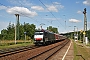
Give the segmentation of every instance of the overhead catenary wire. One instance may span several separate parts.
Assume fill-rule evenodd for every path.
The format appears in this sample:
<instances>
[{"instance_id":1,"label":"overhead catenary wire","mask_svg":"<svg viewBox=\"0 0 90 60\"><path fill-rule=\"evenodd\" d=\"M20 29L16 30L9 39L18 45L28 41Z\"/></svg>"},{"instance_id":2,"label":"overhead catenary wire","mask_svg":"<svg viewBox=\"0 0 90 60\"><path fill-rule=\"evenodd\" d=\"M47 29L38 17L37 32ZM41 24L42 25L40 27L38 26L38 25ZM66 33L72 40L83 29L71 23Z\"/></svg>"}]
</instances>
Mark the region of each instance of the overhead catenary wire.
<instances>
[{"instance_id":1,"label":"overhead catenary wire","mask_svg":"<svg viewBox=\"0 0 90 60\"><path fill-rule=\"evenodd\" d=\"M52 12L51 13L49 9L47 9L54 18L59 22L59 21ZM39 0L40 2L41 3L47 8L44 3L40 0ZM21 5L22 7L23 5L23 4L19 2ZM60 24L64 27L61 23ZM41 15L40 17L42 18ZM28 16L27 15L27 17L28 17ZM37 21L37 20L36 19L36 21Z\"/></svg>"},{"instance_id":2,"label":"overhead catenary wire","mask_svg":"<svg viewBox=\"0 0 90 60\"><path fill-rule=\"evenodd\" d=\"M44 3L40 0L39 0L47 9L53 17L58 21L59 21L52 12L50 12L50 11ZM34 19L30 17L25 15L25 14L18 12L20 11L15 11L17 12L24 16L32 19L32 20L37 20L35 22L39 23L41 22L38 22L37 19ZM0 2L0 4L4 6L6 5L2 4ZM63 27L64 29L64 26L59 22ZM7 6L5 7L9 8L11 7L7 7ZM19 1L19 3L20 3L20 2ZM21 3L21 5L22 5L22 4Z\"/></svg>"},{"instance_id":3,"label":"overhead catenary wire","mask_svg":"<svg viewBox=\"0 0 90 60\"><path fill-rule=\"evenodd\" d=\"M39 0L47 9L54 18L58 21L58 20L55 16L47 7L41 0ZM63 27L64 27L64 26L60 23Z\"/></svg>"},{"instance_id":4,"label":"overhead catenary wire","mask_svg":"<svg viewBox=\"0 0 90 60\"><path fill-rule=\"evenodd\" d=\"M21 6L25 6L21 2L18 2ZM38 15L42 19L42 16ZM40 25L41 23L44 23L40 21ZM37 19L34 18L39 23L37 20ZM32 9L30 9L31 11ZM28 16L27 17L28 17ZM32 18L33 19L33 18Z\"/></svg>"},{"instance_id":5,"label":"overhead catenary wire","mask_svg":"<svg viewBox=\"0 0 90 60\"><path fill-rule=\"evenodd\" d=\"M66 29L66 17L64 21L65 23L65 31ZM53 6L55 7L54 2L53 4L52 0L50 0ZM60 9L58 8L57 8L58 10ZM61 15L64 16L66 15ZM59 15L59 12L58 13Z\"/></svg>"}]
</instances>

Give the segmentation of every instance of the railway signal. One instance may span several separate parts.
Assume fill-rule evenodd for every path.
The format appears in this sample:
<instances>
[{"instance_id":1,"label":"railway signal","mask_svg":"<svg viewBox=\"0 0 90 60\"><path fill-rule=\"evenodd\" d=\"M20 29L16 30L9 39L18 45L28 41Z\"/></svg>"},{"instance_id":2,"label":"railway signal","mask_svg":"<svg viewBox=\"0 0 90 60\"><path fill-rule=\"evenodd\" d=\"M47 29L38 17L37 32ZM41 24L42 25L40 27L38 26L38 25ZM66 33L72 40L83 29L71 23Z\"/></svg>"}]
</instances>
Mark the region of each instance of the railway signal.
<instances>
[{"instance_id":1,"label":"railway signal","mask_svg":"<svg viewBox=\"0 0 90 60\"><path fill-rule=\"evenodd\" d=\"M86 34L87 28L87 19L86 15L87 11L86 13L86 7L83 12L84 16L84 27L83 38L83 43L87 42L86 39L87 41L87 32ZM86 43L86 44L87 44L88 43Z\"/></svg>"},{"instance_id":2,"label":"railway signal","mask_svg":"<svg viewBox=\"0 0 90 60\"><path fill-rule=\"evenodd\" d=\"M74 41L76 37L76 35L75 27L76 27L75 25L74 28Z\"/></svg>"}]
</instances>

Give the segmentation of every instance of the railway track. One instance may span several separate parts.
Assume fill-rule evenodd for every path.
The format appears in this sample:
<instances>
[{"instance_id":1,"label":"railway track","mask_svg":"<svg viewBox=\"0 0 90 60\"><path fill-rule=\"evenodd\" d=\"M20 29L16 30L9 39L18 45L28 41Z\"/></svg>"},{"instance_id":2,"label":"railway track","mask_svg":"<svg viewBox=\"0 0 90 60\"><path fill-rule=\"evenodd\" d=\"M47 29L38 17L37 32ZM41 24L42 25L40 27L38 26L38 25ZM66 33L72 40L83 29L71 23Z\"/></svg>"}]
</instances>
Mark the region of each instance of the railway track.
<instances>
[{"instance_id":1,"label":"railway track","mask_svg":"<svg viewBox=\"0 0 90 60\"><path fill-rule=\"evenodd\" d=\"M6 49L0 50L0 58L3 57L7 56L18 53L29 50L31 50L39 47L37 46L34 45L30 46L26 46L14 48Z\"/></svg>"},{"instance_id":2,"label":"railway track","mask_svg":"<svg viewBox=\"0 0 90 60\"><path fill-rule=\"evenodd\" d=\"M32 57L31 57L27 60L47 60L49 58L58 51L66 45L70 40L65 40L63 43L49 49L36 55Z\"/></svg>"},{"instance_id":3,"label":"railway track","mask_svg":"<svg viewBox=\"0 0 90 60\"><path fill-rule=\"evenodd\" d=\"M49 45L45 46L36 46L38 47L34 46L36 47L32 46L31 47L29 46L30 47L25 47L25 50L24 47L20 48L18 48L15 50L14 51L13 53L13 49L9 49L12 51L5 54L3 53L1 54L0 52L0 60L45 60L46 58L46 60L50 58L50 56L51 58L53 54L54 54L65 46L65 45L70 41L66 39L66 40L61 41L54 44ZM20 50L17 50L18 49Z\"/></svg>"}]
</instances>

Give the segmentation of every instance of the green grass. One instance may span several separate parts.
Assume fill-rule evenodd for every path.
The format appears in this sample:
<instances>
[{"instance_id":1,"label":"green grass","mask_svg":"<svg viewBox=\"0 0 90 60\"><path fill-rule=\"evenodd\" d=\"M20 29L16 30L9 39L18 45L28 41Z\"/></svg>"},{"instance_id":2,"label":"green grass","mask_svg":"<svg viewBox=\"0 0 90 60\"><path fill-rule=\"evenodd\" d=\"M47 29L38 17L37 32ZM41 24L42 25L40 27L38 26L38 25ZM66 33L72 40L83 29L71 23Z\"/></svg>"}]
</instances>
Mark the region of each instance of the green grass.
<instances>
[{"instance_id":1,"label":"green grass","mask_svg":"<svg viewBox=\"0 0 90 60\"><path fill-rule=\"evenodd\" d=\"M2 43L0 43L0 49L5 49L18 47L23 46L32 45L34 43L32 41L28 41L24 42L23 40L21 40L17 41L16 45L14 42L15 41L2 41Z\"/></svg>"},{"instance_id":2,"label":"green grass","mask_svg":"<svg viewBox=\"0 0 90 60\"><path fill-rule=\"evenodd\" d=\"M87 48L81 45L79 45L74 42L74 60L85 60L83 59L88 60L90 59L90 53L89 55L90 51L90 48ZM82 43L77 42L80 44Z\"/></svg>"},{"instance_id":3,"label":"green grass","mask_svg":"<svg viewBox=\"0 0 90 60\"><path fill-rule=\"evenodd\" d=\"M76 44L74 42L74 60L79 60L79 57L76 56L78 53Z\"/></svg>"}]
</instances>

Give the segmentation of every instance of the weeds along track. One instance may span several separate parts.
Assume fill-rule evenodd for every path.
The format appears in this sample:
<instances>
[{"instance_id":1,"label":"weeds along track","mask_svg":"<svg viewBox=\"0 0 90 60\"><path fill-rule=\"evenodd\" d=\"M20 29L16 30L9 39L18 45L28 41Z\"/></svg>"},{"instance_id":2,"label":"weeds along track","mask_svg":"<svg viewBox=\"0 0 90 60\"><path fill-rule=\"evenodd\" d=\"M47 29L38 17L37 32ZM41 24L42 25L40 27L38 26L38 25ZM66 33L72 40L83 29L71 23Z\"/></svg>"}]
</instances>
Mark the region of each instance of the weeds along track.
<instances>
[{"instance_id":1,"label":"weeds along track","mask_svg":"<svg viewBox=\"0 0 90 60\"><path fill-rule=\"evenodd\" d=\"M5 49L0 50L0 58L3 57L10 55L11 55L25 51L31 50L37 48L38 48L38 46L32 45L30 46L25 46L13 48Z\"/></svg>"},{"instance_id":2,"label":"weeds along track","mask_svg":"<svg viewBox=\"0 0 90 60\"><path fill-rule=\"evenodd\" d=\"M34 56L29 58L28 60L47 60L49 58L58 51L66 45L70 40L67 39L63 41L64 42L60 44L60 43L57 45L53 47L52 47L49 49L37 54Z\"/></svg>"}]
</instances>

